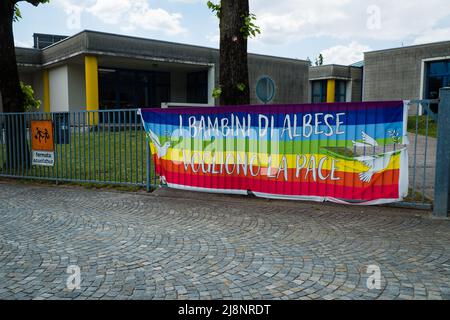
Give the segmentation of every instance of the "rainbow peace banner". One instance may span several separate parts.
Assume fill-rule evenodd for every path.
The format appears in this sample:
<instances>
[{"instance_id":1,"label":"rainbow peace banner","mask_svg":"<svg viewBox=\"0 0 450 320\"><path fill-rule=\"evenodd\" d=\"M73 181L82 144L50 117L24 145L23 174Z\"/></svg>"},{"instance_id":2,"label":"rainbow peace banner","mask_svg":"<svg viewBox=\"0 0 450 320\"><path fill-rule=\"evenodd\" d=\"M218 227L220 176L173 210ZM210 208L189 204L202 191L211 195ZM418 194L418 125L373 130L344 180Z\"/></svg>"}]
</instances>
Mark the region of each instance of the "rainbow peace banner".
<instances>
[{"instance_id":1,"label":"rainbow peace banner","mask_svg":"<svg viewBox=\"0 0 450 320\"><path fill-rule=\"evenodd\" d=\"M197 191L236 194L253 194L260 197L280 199L331 201L341 203L370 205L400 201L408 194L407 114L408 110L407 103L402 101L386 102L243 106L196 108L144 109L139 110L150 146L156 172L162 183L173 188Z\"/></svg>"}]
</instances>

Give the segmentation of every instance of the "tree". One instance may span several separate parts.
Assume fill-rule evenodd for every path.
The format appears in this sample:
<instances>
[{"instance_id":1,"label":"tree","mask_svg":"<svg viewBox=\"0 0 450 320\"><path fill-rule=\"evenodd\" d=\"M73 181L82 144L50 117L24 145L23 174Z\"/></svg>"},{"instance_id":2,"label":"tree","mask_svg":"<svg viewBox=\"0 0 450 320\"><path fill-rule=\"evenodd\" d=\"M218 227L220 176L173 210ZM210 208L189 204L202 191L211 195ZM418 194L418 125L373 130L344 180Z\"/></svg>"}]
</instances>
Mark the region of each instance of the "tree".
<instances>
[{"instance_id":1,"label":"tree","mask_svg":"<svg viewBox=\"0 0 450 320\"><path fill-rule=\"evenodd\" d=\"M3 107L3 112L20 112L24 111L24 99L20 84L17 66L13 33L13 22L21 18L21 14L17 5L19 1L24 1L36 6L40 4L49 2L49 0L2 0L0 6L0 70L3 70L0 74L0 90L2 95Z\"/></svg>"},{"instance_id":2,"label":"tree","mask_svg":"<svg viewBox=\"0 0 450 320\"><path fill-rule=\"evenodd\" d=\"M219 81L220 87L214 90L214 97L220 97L220 105L241 105L250 103L250 95L248 71L248 61L247 57L248 37L254 37L260 33L260 28L255 25L256 16L249 12L249 0L222 0L219 4L215 4L208 0L208 6L217 16L220 20L220 70Z\"/></svg>"},{"instance_id":3,"label":"tree","mask_svg":"<svg viewBox=\"0 0 450 320\"><path fill-rule=\"evenodd\" d=\"M324 59L322 54L320 53L318 57L316 58L315 65L318 66L322 66L324 62Z\"/></svg>"},{"instance_id":4,"label":"tree","mask_svg":"<svg viewBox=\"0 0 450 320\"><path fill-rule=\"evenodd\" d=\"M26 99L19 78L15 50L13 31L13 23L22 17L17 2L24 1L36 6L42 3L50 2L47 0L0 0L0 91L2 96L3 112L23 112L25 107ZM7 168L16 168L23 167L24 163L30 164L28 147L25 133L26 129L25 118L20 115L6 117L4 126L6 135L6 164Z\"/></svg>"}]
</instances>

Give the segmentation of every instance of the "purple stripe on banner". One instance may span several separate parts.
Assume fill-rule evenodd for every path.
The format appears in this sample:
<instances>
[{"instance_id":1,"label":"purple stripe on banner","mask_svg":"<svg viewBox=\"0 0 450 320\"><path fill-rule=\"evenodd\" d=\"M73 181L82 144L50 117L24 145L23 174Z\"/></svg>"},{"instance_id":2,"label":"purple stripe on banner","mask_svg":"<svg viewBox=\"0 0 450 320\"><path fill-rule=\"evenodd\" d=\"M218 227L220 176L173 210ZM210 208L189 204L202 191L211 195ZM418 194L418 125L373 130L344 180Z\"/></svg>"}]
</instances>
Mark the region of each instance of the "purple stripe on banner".
<instances>
[{"instance_id":1,"label":"purple stripe on banner","mask_svg":"<svg viewBox=\"0 0 450 320\"><path fill-rule=\"evenodd\" d=\"M297 104L253 105L231 106L203 107L187 107L163 109L159 108L141 109L144 111L150 111L171 114L217 114L231 112L262 113L282 113L292 113L293 107L295 107L296 112L308 113L313 112L340 112L344 110L348 111L359 110L396 108L403 107L404 101L387 101L385 102L366 102L344 103L329 103L307 104Z\"/></svg>"}]
</instances>

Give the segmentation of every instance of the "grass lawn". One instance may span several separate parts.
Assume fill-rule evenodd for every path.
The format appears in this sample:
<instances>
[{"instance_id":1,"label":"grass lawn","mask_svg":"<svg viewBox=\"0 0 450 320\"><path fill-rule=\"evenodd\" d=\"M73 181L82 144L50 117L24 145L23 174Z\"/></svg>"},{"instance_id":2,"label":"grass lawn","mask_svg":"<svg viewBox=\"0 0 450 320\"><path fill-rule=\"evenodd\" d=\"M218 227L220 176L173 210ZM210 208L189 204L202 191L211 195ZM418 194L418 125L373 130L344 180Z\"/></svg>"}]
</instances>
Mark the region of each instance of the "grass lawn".
<instances>
[{"instance_id":1,"label":"grass lawn","mask_svg":"<svg viewBox=\"0 0 450 320\"><path fill-rule=\"evenodd\" d=\"M76 129L71 133L70 144L56 144L54 167L46 167L34 166L28 169L20 168L14 172L10 172L6 169L0 168L0 173L36 177L65 179L87 181L95 181L107 183L112 181L120 183L135 184L146 184L147 169L146 164L146 138L143 130L128 129L116 132L100 129L98 131L86 132ZM0 144L0 163L4 163L6 149L4 144ZM156 179L152 171L151 179Z\"/></svg>"},{"instance_id":2,"label":"grass lawn","mask_svg":"<svg viewBox=\"0 0 450 320\"><path fill-rule=\"evenodd\" d=\"M418 131L417 133L421 135L426 135L427 116L419 116L418 119ZM430 117L428 120L428 136L431 137L436 138L437 136L437 123L435 123ZM416 133L416 127L417 117L415 116L412 116L408 117L408 132L412 133Z\"/></svg>"},{"instance_id":3,"label":"grass lawn","mask_svg":"<svg viewBox=\"0 0 450 320\"><path fill-rule=\"evenodd\" d=\"M412 188L409 188L408 195L404 200L404 202L413 202L427 204L431 204L434 202L419 191L415 191L414 195L413 192Z\"/></svg>"}]
</instances>

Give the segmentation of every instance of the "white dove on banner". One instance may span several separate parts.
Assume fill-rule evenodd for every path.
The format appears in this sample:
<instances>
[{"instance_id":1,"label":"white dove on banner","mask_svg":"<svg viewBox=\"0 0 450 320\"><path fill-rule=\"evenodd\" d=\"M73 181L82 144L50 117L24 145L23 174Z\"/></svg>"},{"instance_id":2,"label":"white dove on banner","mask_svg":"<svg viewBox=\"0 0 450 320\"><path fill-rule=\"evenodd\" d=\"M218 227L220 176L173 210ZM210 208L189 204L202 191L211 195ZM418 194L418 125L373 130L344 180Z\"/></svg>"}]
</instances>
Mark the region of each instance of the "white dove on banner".
<instances>
[{"instance_id":1,"label":"white dove on banner","mask_svg":"<svg viewBox=\"0 0 450 320\"><path fill-rule=\"evenodd\" d=\"M357 147L375 147L379 146L377 141L373 138L367 134L363 131L362 132L362 137L363 143L355 141L352 141L353 145Z\"/></svg>"},{"instance_id":2,"label":"white dove on banner","mask_svg":"<svg viewBox=\"0 0 450 320\"><path fill-rule=\"evenodd\" d=\"M357 157L354 159L362 163L370 169L366 171L359 174L360 180L369 184L374 174L384 171L387 167L389 165L392 154L387 152L386 154L366 156ZM352 141L355 147L378 147L379 145L377 141L362 130L362 138L363 142Z\"/></svg>"},{"instance_id":3,"label":"white dove on banner","mask_svg":"<svg viewBox=\"0 0 450 320\"><path fill-rule=\"evenodd\" d=\"M359 161L370 169L359 174L360 180L364 182L369 183L371 180L374 174L384 171L386 169L390 162L392 154L388 154L368 156L356 157L355 160Z\"/></svg>"},{"instance_id":4,"label":"white dove on banner","mask_svg":"<svg viewBox=\"0 0 450 320\"><path fill-rule=\"evenodd\" d=\"M149 136L155 147L157 151L157 154L158 158L162 158L163 157L167 154L168 150L171 145L170 142L167 142L163 145L161 145L159 138L154 132L149 129Z\"/></svg>"}]
</instances>

